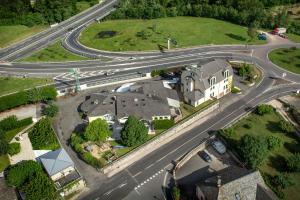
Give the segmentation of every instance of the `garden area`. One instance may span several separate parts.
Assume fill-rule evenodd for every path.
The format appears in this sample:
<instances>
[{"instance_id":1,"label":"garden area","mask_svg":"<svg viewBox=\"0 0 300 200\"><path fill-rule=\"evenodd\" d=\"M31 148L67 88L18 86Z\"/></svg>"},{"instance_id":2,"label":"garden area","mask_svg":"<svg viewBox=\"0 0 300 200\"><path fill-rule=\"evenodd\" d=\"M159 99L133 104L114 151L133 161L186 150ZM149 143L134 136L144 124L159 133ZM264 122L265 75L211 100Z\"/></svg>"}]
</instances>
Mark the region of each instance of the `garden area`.
<instances>
[{"instance_id":1,"label":"garden area","mask_svg":"<svg viewBox=\"0 0 300 200\"><path fill-rule=\"evenodd\" d=\"M245 84L251 86L249 85L258 84L262 79L262 74L261 70L257 69L259 68L253 64L241 63L233 63L232 61L231 65L235 74L239 76L241 78L241 82Z\"/></svg>"},{"instance_id":2,"label":"garden area","mask_svg":"<svg viewBox=\"0 0 300 200\"><path fill-rule=\"evenodd\" d=\"M24 78L6 77L0 77L0 83L1 87L0 96L15 92L18 92L22 90L33 88L35 87L53 83L53 81L52 79L40 78Z\"/></svg>"},{"instance_id":3,"label":"garden area","mask_svg":"<svg viewBox=\"0 0 300 200\"><path fill-rule=\"evenodd\" d=\"M124 125L121 131L121 140L113 140L109 139L112 134L112 131L109 127L106 121L99 119L93 121L85 128L84 132L80 133L73 133L70 139L70 143L73 148L84 161L93 166L97 168L100 168L122 156L146 142L174 125L174 120L154 120L154 127L156 134L148 134L149 130L148 129L143 122L132 116L130 116Z\"/></svg>"},{"instance_id":4,"label":"garden area","mask_svg":"<svg viewBox=\"0 0 300 200\"><path fill-rule=\"evenodd\" d=\"M284 69L294 73L300 74L300 49L295 47L294 47L287 49L285 48L277 49L271 52L269 55L270 60L275 64Z\"/></svg>"},{"instance_id":5,"label":"garden area","mask_svg":"<svg viewBox=\"0 0 300 200\"><path fill-rule=\"evenodd\" d=\"M272 106L266 105L261 105L257 107L256 111L238 122L230 128L220 131L220 135L225 139L229 148L238 153L238 154L247 167L254 169L259 169L263 176L265 181L276 194L281 198L293 200L298 198L298 192L300 188L300 148L299 139L295 134L295 130L293 126L279 115Z\"/></svg>"},{"instance_id":6,"label":"garden area","mask_svg":"<svg viewBox=\"0 0 300 200\"><path fill-rule=\"evenodd\" d=\"M21 62L50 62L69 61L88 60L88 58L76 55L64 49L60 41L59 41L55 43L51 45L50 45L44 49L41 50L28 57L18 60Z\"/></svg>"},{"instance_id":7,"label":"garden area","mask_svg":"<svg viewBox=\"0 0 300 200\"><path fill-rule=\"evenodd\" d=\"M97 49L111 51L134 51L157 50L167 49L167 39L170 38L172 39L173 48L192 47L190 46L213 44L244 44L248 43L253 44L262 44L267 42L265 41L261 41L255 36L252 40L248 35L247 28L227 22L209 18L183 17L174 17L170 18L163 18L147 20L119 20L105 21L101 23L95 23L91 25L84 30L79 40L84 45Z\"/></svg>"},{"instance_id":8,"label":"garden area","mask_svg":"<svg viewBox=\"0 0 300 200\"><path fill-rule=\"evenodd\" d=\"M194 114L211 106L217 102L216 100L209 100L205 102L196 107L194 107L190 105L185 103L181 103L180 109L181 109L183 119L184 119Z\"/></svg>"},{"instance_id":9,"label":"garden area","mask_svg":"<svg viewBox=\"0 0 300 200\"><path fill-rule=\"evenodd\" d=\"M8 154L12 156L19 153L21 149L20 147L20 143L16 142L11 143L11 140L21 131L31 124L32 124L32 118L28 118L20 120L18 120L16 116L10 116L0 121L0 172L2 172L5 168L9 166L10 162L9 161Z\"/></svg>"}]
</instances>

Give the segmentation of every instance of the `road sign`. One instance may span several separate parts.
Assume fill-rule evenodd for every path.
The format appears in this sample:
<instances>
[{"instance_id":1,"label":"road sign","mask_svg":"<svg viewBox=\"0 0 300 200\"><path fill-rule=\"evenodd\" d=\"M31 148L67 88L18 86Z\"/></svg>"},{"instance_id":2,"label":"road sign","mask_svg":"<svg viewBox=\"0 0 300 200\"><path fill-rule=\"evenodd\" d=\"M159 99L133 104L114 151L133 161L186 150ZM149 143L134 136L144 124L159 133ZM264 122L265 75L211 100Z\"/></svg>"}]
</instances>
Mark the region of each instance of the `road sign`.
<instances>
[{"instance_id":1,"label":"road sign","mask_svg":"<svg viewBox=\"0 0 300 200\"><path fill-rule=\"evenodd\" d=\"M286 73L282 73L282 78L285 78L287 74Z\"/></svg>"}]
</instances>

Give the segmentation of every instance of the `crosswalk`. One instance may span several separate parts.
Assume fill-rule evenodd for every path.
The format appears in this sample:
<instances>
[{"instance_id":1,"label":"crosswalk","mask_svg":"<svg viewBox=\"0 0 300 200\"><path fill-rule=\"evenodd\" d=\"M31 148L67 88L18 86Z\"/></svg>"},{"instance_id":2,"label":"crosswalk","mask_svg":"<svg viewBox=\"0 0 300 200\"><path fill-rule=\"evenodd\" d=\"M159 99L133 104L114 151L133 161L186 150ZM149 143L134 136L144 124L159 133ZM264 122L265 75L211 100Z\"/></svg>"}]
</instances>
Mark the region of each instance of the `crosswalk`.
<instances>
[{"instance_id":1,"label":"crosswalk","mask_svg":"<svg viewBox=\"0 0 300 200\"><path fill-rule=\"evenodd\" d=\"M79 79L90 77L92 77L106 74L107 73L115 73L121 71L118 69L114 69L116 70L103 70L93 71L83 72L79 72L78 75ZM75 78L73 74L69 73L63 73L58 75L53 78L56 81L68 81L75 80Z\"/></svg>"}]
</instances>

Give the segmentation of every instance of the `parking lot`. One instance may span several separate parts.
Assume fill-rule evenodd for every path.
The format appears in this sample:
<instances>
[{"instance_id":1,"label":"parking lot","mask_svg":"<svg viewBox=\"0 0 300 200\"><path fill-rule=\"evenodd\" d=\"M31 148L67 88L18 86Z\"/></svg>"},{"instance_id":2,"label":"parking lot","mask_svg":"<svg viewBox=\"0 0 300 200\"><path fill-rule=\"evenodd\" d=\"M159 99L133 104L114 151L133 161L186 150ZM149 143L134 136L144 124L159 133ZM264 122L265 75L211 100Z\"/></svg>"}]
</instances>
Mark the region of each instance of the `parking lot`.
<instances>
[{"instance_id":1,"label":"parking lot","mask_svg":"<svg viewBox=\"0 0 300 200\"><path fill-rule=\"evenodd\" d=\"M210 145L202 151L198 152L198 154L194 155L190 160L177 170L176 174L176 178L177 182L184 190L187 195L192 198L195 193L194 188L195 190L195 185L201 181L203 181L207 178L216 174L216 172L233 165L236 165L236 163L227 152L221 155ZM204 161L202 154L204 150L211 158L211 162Z\"/></svg>"}]
</instances>

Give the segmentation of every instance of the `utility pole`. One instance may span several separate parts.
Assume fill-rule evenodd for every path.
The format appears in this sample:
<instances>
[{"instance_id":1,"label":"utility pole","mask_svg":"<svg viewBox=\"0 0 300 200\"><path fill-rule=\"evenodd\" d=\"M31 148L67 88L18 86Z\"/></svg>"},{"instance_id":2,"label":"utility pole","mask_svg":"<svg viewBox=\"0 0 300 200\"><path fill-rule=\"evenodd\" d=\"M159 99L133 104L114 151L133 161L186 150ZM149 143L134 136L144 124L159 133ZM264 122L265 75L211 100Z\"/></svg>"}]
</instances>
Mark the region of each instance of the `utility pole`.
<instances>
[{"instance_id":1,"label":"utility pole","mask_svg":"<svg viewBox=\"0 0 300 200\"><path fill-rule=\"evenodd\" d=\"M171 38L168 38L168 43L167 41L168 45L168 51L171 47Z\"/></svg>"},{"instance_id":2,"label":"utility pole","mask_svg":"<svg viewBox=\"0 0 300 200\"><path fill-rule=\"evenodd\" d=\"M75 90L76 92L80 91L80 84L79 77L80 69L78 68L72 68L70 74L73 75L76 81Z\"/></svg>"}]
</instances>

